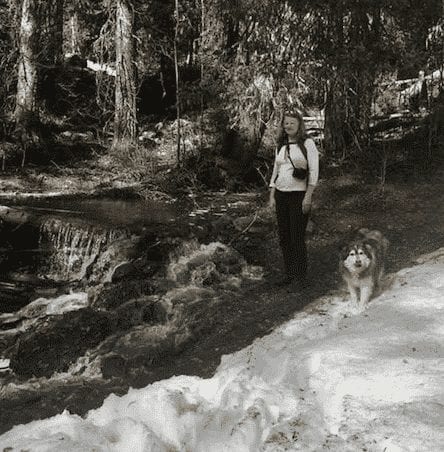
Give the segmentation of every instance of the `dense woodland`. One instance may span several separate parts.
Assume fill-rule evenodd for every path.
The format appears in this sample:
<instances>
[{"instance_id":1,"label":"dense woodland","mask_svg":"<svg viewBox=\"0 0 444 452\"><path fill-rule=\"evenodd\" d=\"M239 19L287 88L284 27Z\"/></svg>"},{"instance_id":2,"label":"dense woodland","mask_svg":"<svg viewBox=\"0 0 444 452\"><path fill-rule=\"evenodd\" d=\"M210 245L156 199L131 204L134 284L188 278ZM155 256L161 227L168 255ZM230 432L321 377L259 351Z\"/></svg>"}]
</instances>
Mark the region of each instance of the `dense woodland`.
<instances>
[{"instance_id":1,"label":"dense woodland","mask_svg":"<svg viewBox=\"0 0 444 452\"><path fill-rule=\"evenodd\" d=\"M269 173L269 151L273 148L276 125L285 105L295 104L311 119L310 130L318 141L326 167L366 168L383 180L393 167L420 167L421 171L433 167L442 147L443 124L444 0L231 0L1 0L0 5L0 154L3 171L26 169L26 165L64 164L92 156L108 154L137 179L153 177L165 167L178 167L177 177L186 173L186 183L233 188L250 183L265 184Z\"/></svg>"}]
</instances>

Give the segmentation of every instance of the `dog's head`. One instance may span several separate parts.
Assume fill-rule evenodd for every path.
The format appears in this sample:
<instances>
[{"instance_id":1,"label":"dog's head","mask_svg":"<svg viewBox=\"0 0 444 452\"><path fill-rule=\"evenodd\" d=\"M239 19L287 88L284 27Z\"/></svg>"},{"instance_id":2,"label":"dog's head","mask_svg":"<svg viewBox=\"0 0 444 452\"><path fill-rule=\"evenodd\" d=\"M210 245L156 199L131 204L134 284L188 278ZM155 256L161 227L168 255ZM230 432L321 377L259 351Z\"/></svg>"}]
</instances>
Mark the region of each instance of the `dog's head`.
<instances>
[{"instance_id":1,"label":"dog's head","mask_svg":"<svg viewBox=\"0 0 444 452\"><path fill-rule=\"evenodd\" d=\"M351 273L361 273L370 267L374 256L373 257L372 249L371 245L363 241L359 241L351 243L345 247L341 251L341 257L342 265Z\"/></svg>"}]
</instances>

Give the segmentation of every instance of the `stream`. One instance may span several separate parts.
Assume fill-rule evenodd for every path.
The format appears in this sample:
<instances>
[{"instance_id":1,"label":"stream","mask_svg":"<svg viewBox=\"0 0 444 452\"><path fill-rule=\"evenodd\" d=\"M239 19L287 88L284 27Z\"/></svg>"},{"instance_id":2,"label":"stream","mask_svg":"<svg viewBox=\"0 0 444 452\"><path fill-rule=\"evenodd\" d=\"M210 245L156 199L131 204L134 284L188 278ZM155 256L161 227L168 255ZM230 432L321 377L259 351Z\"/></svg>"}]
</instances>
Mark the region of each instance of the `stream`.
<instances>
[{"instance_id":1,"label":"stream","mask_svg":"<svg viewBox=\"0 0 444 452\"><path fill-rule=\"evenodd\" d=\"M231 202L222 196L213 198L168 203L155 201L99 199L91 200L45 200L0 208L2 239L0 261L0 361L7 364L8 380L36 378L55 378L59 375L68 375L72 378L115 378L155 366L160 360L178 353L212 327L212 321L223 304L230 303L241 295L242 283L261 279L261 268L250 265L237 250L219 240L218 232L225 230L231 238L251 222L251 217L238 216L255 198L248 197Z\"/></svg>"}]
</instances>

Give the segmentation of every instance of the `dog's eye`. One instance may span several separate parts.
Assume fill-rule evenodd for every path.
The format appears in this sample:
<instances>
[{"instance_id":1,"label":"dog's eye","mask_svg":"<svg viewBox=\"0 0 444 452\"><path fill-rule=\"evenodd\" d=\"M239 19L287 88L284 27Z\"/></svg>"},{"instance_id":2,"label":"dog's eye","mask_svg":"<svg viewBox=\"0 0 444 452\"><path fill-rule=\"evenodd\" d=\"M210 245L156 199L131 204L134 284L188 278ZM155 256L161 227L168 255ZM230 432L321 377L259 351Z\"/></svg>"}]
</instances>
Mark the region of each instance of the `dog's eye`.
<instances>
[{"instance_id":1,"label":"dog's eye","mask_svg":"<svg viewBox=\"0 0 444 452\"><path fill-rule=\"evenodd\" d=\"M359 250L359 255L364 255L365 253L361 250Z\"/></svg>"},{"instance_id":2,"label":"dog's eye","mask_svg":"<svg viewBox=\"0 0 444 452\"><path fill-rule=\"evenodd\" d=\"M355 251L350 251L349 256L355 256L356 252L355 254Z\"/></svg>"}]
</instances>

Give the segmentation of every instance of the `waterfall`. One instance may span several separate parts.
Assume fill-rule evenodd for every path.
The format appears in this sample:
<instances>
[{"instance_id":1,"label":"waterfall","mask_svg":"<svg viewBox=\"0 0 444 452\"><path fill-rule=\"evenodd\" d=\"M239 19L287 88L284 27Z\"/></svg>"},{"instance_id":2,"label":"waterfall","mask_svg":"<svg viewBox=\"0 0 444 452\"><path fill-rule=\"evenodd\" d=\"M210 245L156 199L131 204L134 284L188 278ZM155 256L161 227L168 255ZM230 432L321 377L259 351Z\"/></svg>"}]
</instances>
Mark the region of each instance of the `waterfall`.
<instances>
[{"instance_id":1,"label":"waterfall","mask_svg":"<svg viewBox=\"0 0 444 452\"><path fill-rule=\"evenodd\" d=\"M56 280L80 280L88 276L99 255L105 251L111 244L118 240L128 237L127 231L119 229L109 229L84 223L72 223L65 220L50 218L41 223L40 229L39 244L49 246L52 251L45 263L44 276Z\"/></svg>"}]
</instances>

